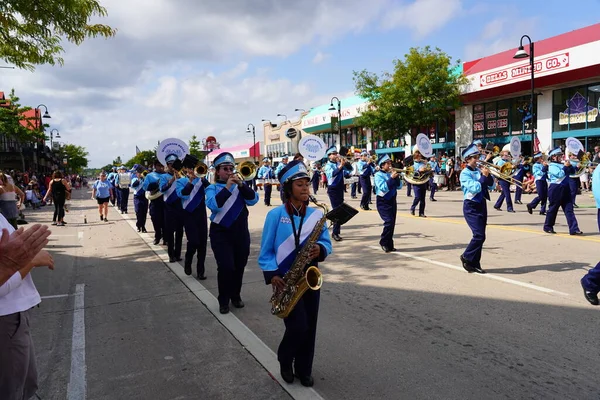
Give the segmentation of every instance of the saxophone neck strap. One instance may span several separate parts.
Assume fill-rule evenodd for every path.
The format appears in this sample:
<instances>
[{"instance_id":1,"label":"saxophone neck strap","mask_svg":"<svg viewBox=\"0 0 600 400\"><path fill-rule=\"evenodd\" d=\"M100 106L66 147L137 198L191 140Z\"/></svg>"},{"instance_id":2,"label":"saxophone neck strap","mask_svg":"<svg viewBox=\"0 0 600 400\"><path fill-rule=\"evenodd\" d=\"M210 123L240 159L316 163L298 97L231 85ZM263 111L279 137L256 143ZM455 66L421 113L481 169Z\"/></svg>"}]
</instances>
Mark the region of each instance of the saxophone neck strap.
<instances>
[{"instance_id":1,"label":"saxophone neck strap","mask_svg":"<svg viewBox=\"0 0 600 400\"><path fill-rule=\"evenodd\" d=\"M300 246L300 238L303 225L306 213L305 207L304 203L298 210L289 200L286 205L286 209L291 221L295 244L295 249L298 250ZM296 214L300 216L300 222L298 230L296 231L294 216Z\"/></svg>"}]
</instances>

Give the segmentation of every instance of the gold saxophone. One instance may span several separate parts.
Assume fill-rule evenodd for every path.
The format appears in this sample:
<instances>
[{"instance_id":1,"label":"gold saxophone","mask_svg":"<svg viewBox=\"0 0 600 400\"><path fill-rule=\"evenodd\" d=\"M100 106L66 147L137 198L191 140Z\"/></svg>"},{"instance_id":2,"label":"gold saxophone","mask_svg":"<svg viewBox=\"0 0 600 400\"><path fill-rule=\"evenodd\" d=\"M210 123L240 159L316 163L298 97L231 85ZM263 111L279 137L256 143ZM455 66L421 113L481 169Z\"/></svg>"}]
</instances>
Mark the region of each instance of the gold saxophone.
<instances>
[{"instance_id":1,"label":"gold saxophone","mask_svg":"<svg viewBox=\"0 0 600 400\"><path fill-rule=\"evenodd\" d=\"M304 269L311 260L309 254L312 247L317 241L326 222L328 209L326 205L322 203L318 203L315 197L310 194L309 199L319 207L323 209L323 215L310 234L306 242L298 252L291 267L285 274L283 278L285 285L283 290L274 293L270 300L272 306L271 313L281 318L286 318L291 312L299 300L307 289L318 290L322 286L323 280L322 274L318 268L314 266L310 266L305 273Z\"/></svg>"}]
</instances>

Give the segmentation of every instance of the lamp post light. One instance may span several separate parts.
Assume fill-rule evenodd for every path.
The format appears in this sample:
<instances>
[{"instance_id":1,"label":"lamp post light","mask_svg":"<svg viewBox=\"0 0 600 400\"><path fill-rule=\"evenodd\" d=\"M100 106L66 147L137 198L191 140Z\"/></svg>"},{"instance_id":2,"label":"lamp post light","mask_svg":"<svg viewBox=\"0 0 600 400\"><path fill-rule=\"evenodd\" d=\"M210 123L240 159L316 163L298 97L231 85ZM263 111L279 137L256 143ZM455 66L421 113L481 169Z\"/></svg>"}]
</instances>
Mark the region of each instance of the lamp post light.
<instances>
[{"instance_id":1,"label":"lamp post light","mask_svg":"<svg viewBox=\"0 0 600 400\"><path fill-rule=\"evenodd\" d=\"M334 99L335 100L337 101L338 121L338 133L340 142L341 144L341 102L338 97L333 96L330 102L329 112L330 111L335 111L336 109L333 104Z\"/></svg>"},{"instance_id":2,"label":"lamp post light","mask_svg":"<svg viewBox=\"0 0 600 400\"><path fill-rule=\"evenodd\" d=\"M520 40L520 44L517 51L513 57L515 59L523 59L529 57L531 76L531 83L530 104L529 109L531 117L532 137L533 149L535 149L536 137L535 125L534 112L534 102L535 98L534 87L534 72L535 68L534 57L534 43L528 35L523 35ZM523 41L525 37L529 42L529 54L524 50Z\"/></svg>"},{"instance_id":3,"label":"lamp post light","mask_svg":"<svg viewBox=\"0 0 600 400\"><path fill-rule=\"evenodd\" d=\"M306 110L301 108L297 108L293 111L298 112L306 112Z\"/></svg>"},{"instance_id":4,"label":"lamp post light","mask_svg":"<svg viewBox=\"0 0 600 400\"><path fill-rule=\"evenodd\" d=\"M50 132L50 148L52 152L53 146L53 139L54 135L53 135L56 130L56 138L59 139L61 138L59 131L56 129L52 129Z\"/></svg>"},{"instance_id":5,"label":"lamp post light","mask_svg":"<svg viewBox=\"0 0 600 400\"><path fill-rule=\"evenodd\" d=\"M277 116L285 117L284 118L283 124L284 123L288 120L287 115L278 113Z\"/></svg>"},{"instance_id":6,"label":"lamp post light","mask_svg":"<svg viewBox=\"0 0 600 400\"><path fill-rule=\"evenodd\" d=\"M256 146L255 131L255 127L251 122L247 127L246 133L252 133L253 139L253 156L255 163L256 161ZM251 130L250 131L250 126L253 129Z\"/></svg>"}]
</instances>

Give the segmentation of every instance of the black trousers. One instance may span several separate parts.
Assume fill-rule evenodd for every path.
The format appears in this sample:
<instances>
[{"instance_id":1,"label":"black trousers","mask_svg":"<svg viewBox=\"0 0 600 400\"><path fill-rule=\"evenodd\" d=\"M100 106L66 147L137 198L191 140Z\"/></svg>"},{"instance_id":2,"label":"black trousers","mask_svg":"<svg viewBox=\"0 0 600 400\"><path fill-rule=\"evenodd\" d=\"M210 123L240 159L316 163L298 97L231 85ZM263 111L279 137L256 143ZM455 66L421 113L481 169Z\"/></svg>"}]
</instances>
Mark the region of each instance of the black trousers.
<instances>
[{"instance_id":1,"label":"black trousers","mask_svg":"<svg viewBox=\"0 0 600 400\"><path fill-rule=\"evenodd\" d=\"M194 255L197 254L197 271L199 275L204 275L205 271L205 260L206 256L208 232L207 231L207 215L205 203L201 203L193 212L183 211L184 219L184 227L187 240L187 247L185 257L185 265L191 266Z\"/></svg>"},{"instance_id":2,"label":"black trousers","mask_svg":"<svg viewBox=\"0 0 600 400\"><path fill-rule=\"evenodd\" d=\"M271 204L271 199L272 187L274 187L270 184L265 184L263 185L264 189L264 204L270 206Z\"/></svg>"},{"instance_id":3,"label":"black trousers","mask_svg":"<svg viewBox=\"0 0 600 400\"><path fill-rule=\"evenodd\" d=\"M183 210L178 200L172 204L165 203L165 235L168 247L168 253L169 257L179 258L181 254L183 235Z\"/></svg>"},{"instance_id":4,"label":"black trousers","mask_svg":"<svg viewBox=\"0 0 600 400\"><path fill-rule=\"evenodd\" d=\"M136 228L145 228L147 218L148 208L148 201L143 195L138 197L134 196L134 209L136 216Z\"/></svg>"},{"instance_id":5,"label":"black trousers","mask_svg":"<svg viewBox=\"0 0 600 400\"><path fill-rule=\"evenodd\" d=\"M212 249L217 263L218 299L220 306L228 306L231 300L241 300L241 292L243 277L250 250L250 236L248 228L248 216L247 211L242 211L242 213L229 229L214 223L210 224L210 240Z\"/></svg>"},{"instance_id":6,"label":"black trousers","mask_svg":"<svg viewBox=\"0 0 600 400\"><path fill-rule=\"evenodd\" d=\"M162 196L157 199L151 201L149 207L150 215L154 230L155 234L154 235L155 240L159 241L165 237L166 239L166 235L164 235L165 223L165 204Z\"/></svg>"},{"instance_id":7,"label":"black trousers","mask_svg":"<svg viewBox=\"0 0 600 400\"><path fill-rule=\"evenodd\" d=\"M120 210L125 213L128 211L128 202L130 190L128 186L127 188L120 188L116 189L119 190L120 194Z\"/></svg>"},{"instance_id":8,"label":"black trousers","mask_svg":"<svg viewBox=\"0 0 600 400\"><path fill-rule=\"evenodd\" d=\"M294 365L295 373L300 376L308 376L312 375L312 367L313 363L316 338L316 332L320 299L320 290L307 290L304 294L288 317L283 320L286 328L283 338L278 348L278 359L281 364L288 366Z\"/></svg>"},{"instance_id":9,"label":"black trousers","mask_svg":"<svg viewBox=\"0 0 600 400\"><path fill-rule=\"evenodd\" d=\"M62 221L65 215L64 204L65 206L65 196L58 196L54 197L53 195L53 201L55 209L54 212L53 218L53 222L55 222Z\"/></svg>"},{"instance_id":10,"label":"black trousers","mask_svg":"<svg viewBox=\"0 0 600 400\"><path fill-rule=\"evenodd\" d=\"M414 198L413 203L411 207L411 211L414 212L417 206L419 206L419 215L424 215L425 211L425 207L426 203L425 204L426 191L428 183L426 183L419 185L413 185L414 194Z\"/></svg>"}]
</instances>

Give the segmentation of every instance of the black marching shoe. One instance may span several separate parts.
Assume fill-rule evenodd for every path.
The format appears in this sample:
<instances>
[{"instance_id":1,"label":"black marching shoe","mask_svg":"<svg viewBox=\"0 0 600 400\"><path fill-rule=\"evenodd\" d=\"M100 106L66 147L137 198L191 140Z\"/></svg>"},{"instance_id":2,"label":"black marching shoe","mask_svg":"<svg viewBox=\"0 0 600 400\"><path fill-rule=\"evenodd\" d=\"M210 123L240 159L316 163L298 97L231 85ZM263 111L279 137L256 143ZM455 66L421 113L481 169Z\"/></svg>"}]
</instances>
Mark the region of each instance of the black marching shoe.
<instances>
[{"instance_id":1,"label":"black marching shoe","mask_svg":"<svg viewBox=\"0 0 600 400\"><path fill-rule=\"evenodd\" d=\"M230 310L228 305L221 305L219 309L220 314L228 314Z\"/></svg>"},{"instance_id":2,"label":"black marching shoe","mask_svg":"<svg viewBox=\"0 0 600 400\"><path fill-rule=\"evenodd\" d=\"M544 215L545 217L546 213L547 212L540 212L539 215Z\"/></svg>"},{"instance_id":3,"label":"black marching shoe","mask_svg":"<svg viewBox=\"0 0 600 400\"><path fill-rule=\"evenodd\" d=\"M160 241L160 239L155 239L153 242L154 245L158 245Z\"/></svg>"},{"instance_id":4,"label":"black marching shoe","mask_svg":"<svg viewBox=\"0 0 600 400\"><path fill-rule=\"evenodd\" d=\"M581 281L581 283L583 290L585 299L591 304L596 306L600 304L600 302L598 298L597 293L591 292L585 289L583 285L583 281Z\"/></svg>"},{"instance_id":5,"label":"black marching shoe","mask_svg":"<svg viewBox=\"0 0 600 400\"><path fill-rule=\"evenodd\" d=\"M467 272L471 273L475 272L475 269L466 258L465 259L463 255L461 255L460 258L463 267Z\"/></svg>"},{"instance_id":6,"label":"black marching shoe","mask_svg":"<svg viewBox=\"0 0 600 400\"><path fill-rule=\"evenodd\" d=\"M175 257L171 256L169 258L169 263L173 263L176 262L176 261Z\"/></svg>"},{"instance_id":7,"label":"black marching shoe","mask_svg":"<svg viewBox=\"0 0 600 400\"><path fill-rule=\"evenodd\" d=\"M166 241L163 241L162 244L163 246L167 246L168 245Z\"/></svg>"},{"instance_id":8,"label":"black marching shoe","mask_svg":"<svg viewBox=\"0 0 600 400\"><path fill-rule=\"evenodd\" d=\"M147 231L145 227L142 227L141 230L142 233L147 233Z\"/></svg>"},{"instance_id":9,"label":"black marching shoe","mask_svg":"<svg viewBox=\"0 0 600 400\"><path fill-rule=\"evenodd\" d=\"M205 280L208 278L205 275L205 270L202 266L202 268L197 268L197 278L200 280Z\"/></svg>"},{"instance_id":10,"label":"black marching shoe","mask_svg":"<svg viewBox=\"0 0 600 400\"><path fill-rule=\"evenodd\" d=\"M533 213L533 207L529 204L526 205L528 213L531 214Z\"/></svg>"},{"instance_id":11,"label":"black marching shoe","mask_svg":"<svg viewBox=\"0 0 600 400\"><path fill-rule=\"evenodd\" d=\"M285 366L282 364L280 364L280 373L284 381L290 384L294 382L294 374L291 366Z\"/></svg>"},{"instance_id":12,"label":"black marching shoe","mask_svg":"<svg viewBox=\"0 0 600 400\"><path fill-rule=\"evenodd\" d=\"M481 274L486 274L486 271L484 270L479 266L480 267L473 267L474 272Z\"/></svg>"},{"instance_id":13,"label":"black marching shoe","mask_svg":"<svg viewBox=\"0 0 600 400\"><path fill-rule=\"evenodd\" d=\"M190 264L186 263L184 266L184 271L186 275L191 275L192 273L191 262Z\"/></svg>"},{"instance_id":14,"label":"black marching shoe","mask_svg":"<svg viewBox=\"0 0 600 400\"><path fill-rule=\"evenodd\" d=\"M520 205L524 204L519 200L520 201L515 201L515 204L522 204Z\"/></svg>"},{"instance_id":15,"label":"black marching shoe","mask_svg":"<svg viewBox=\"0 0 600 400\"><path fill-rule=\"evenodd\" d=\"M413 217L415 215L415 211L414 210L410 210L410 213Z\"/></svg>"},{"instance_id":16,"label":"black marching shoe","mask_svg":"<svg viewBox=\"0 0 600 400\"><path fill-rule=\"evenodd\" d=\"M583 235L583 232L579 230L576 231L571 233L569 234L571 235Z\"/></svg>"},{"instance_id":17,"label":"black marching shoe","mask_svg":"<svg viewBox=\"0 0 600 400\"><path fill-rule=\"evenodd\" d=\"M301 384L306 387L311 387L314 385L314 381L313 377L309 375L307 376L300 376L296 374L295 376L300 379Z\"/></svg>"},{"instance_id":18,"label":"black marching shoe","mask_svg":"<svg viewBox=\"0 0 600 400\"><path fill-rule=\"evenodd\" d=\"M338 242L343 240L343 239L340 235L336 234L333 234L332 237L335 241L339 241Z\"/></svg>"},{"instance_id":19,"label":"black marching shoe","mask_svg":"<svg viewBox=\"0 0 600 400\"><path fill-rule=\"evenodd\" d=\"M181 256L176 256L176 261L179 261L177 262L181 261L182 261L182 260Z\"/></svg>"},{"instance_id":20,"label":"black marching shoe","mask_svg":"<svg viewBox=\"0 0 600 400\"><path fill-rule=\"evenodd\" d=\"M494 207L494 209L498 211L502 211L503 210L499 207Z\"/></svg>"},{"instance_id":21,"label":"black marching shoe","mask_svg":"<svg viewBox=\"0 0 600 400\"><path fill-rule=\"evenodd\" d=\"M437 200L433 198L430 198L430 201L437 202Z\"/></svg>"},{"instance_id":22,"label":"black marching shoe","mask_svg":"<svg viewBox=\"0 0 600 400\"><path fill-rule=\"evenodd\" d=\"M419 214L419 217L423 218L427 218L428 217L424 214Z\"/></svg>"},{"instance_id":23,"label":"black marching shoe","mask_svg":"<svg viewBox=\"0 0 600 400\"><path fill-rule=\"evenodd\" d=\"M245 304L244 303L241 299L237 300L231 300L232 305L236 308L244 308Z\"/></svg>"},{"instance_id":24,"label":"black marching shoe","mask_svg":"<svg viewBox=\"0 0 600 400\"><path fill-rule=\"evenodd\" d=\"M552 234L556 234L556 233L553 228L552 228L548 230L544 229L544 232L547 233Z\"/></svg>"},{"instance_id":25,"label":"black marching shoe","mask_svg":"<svg viewBox=\"0 0 600 400\"><path fill-rule=\"evenodd\" d=\"M137 231L138 233L141 232L141 228L139 227L137 227Z\"/></svg>"}]
</instances>

